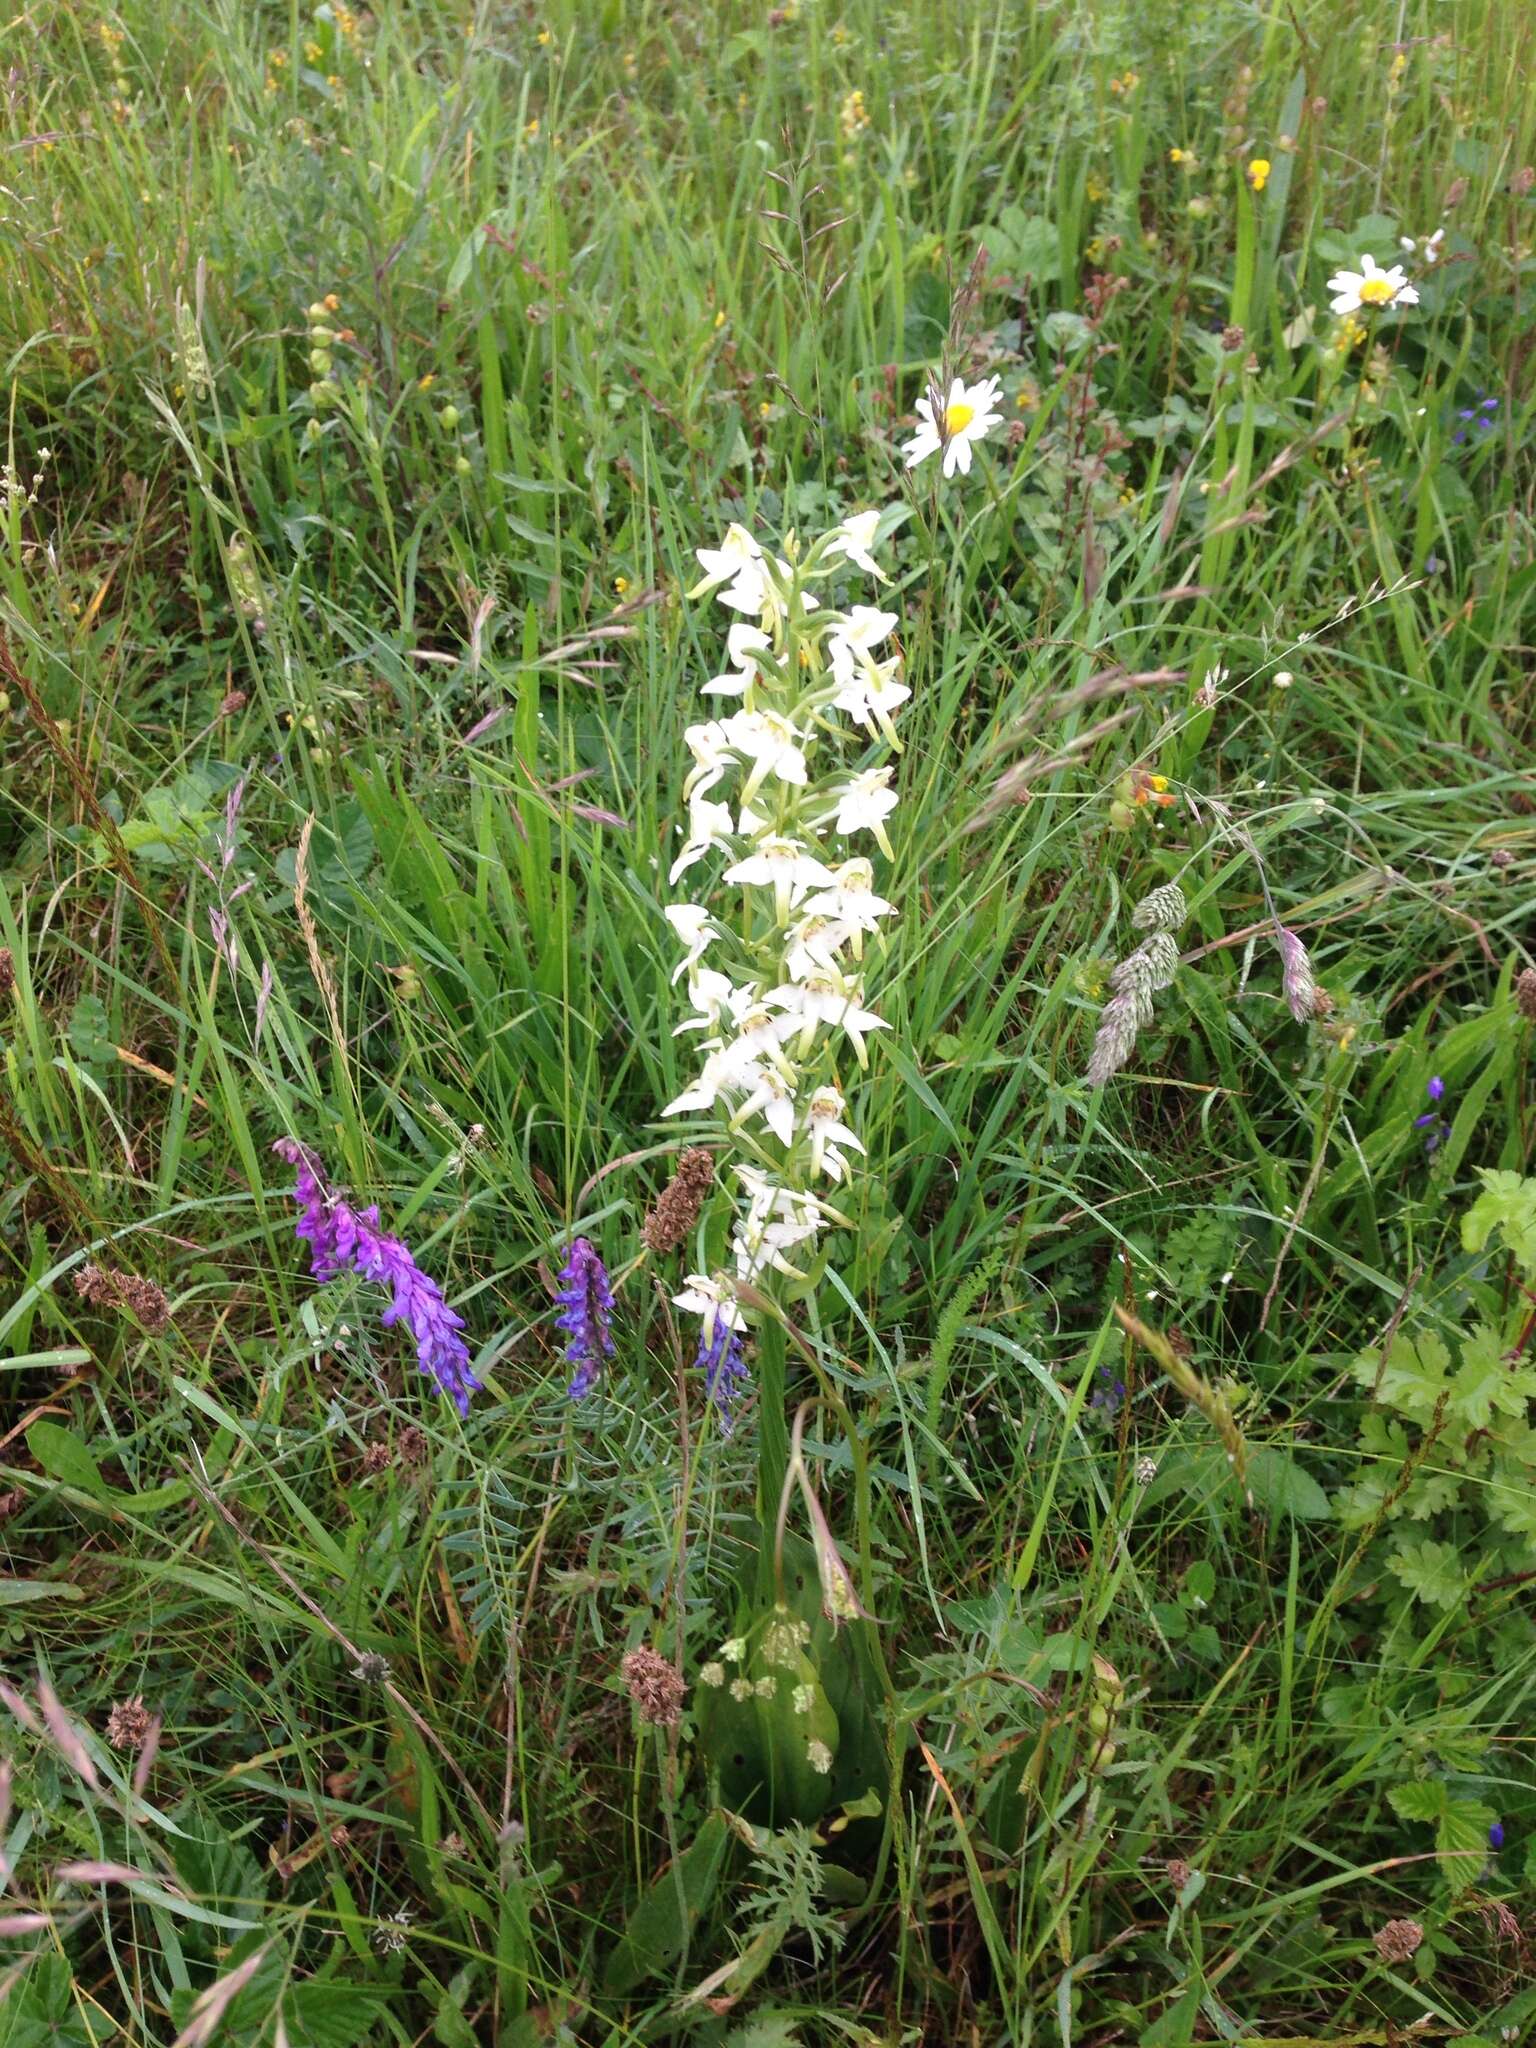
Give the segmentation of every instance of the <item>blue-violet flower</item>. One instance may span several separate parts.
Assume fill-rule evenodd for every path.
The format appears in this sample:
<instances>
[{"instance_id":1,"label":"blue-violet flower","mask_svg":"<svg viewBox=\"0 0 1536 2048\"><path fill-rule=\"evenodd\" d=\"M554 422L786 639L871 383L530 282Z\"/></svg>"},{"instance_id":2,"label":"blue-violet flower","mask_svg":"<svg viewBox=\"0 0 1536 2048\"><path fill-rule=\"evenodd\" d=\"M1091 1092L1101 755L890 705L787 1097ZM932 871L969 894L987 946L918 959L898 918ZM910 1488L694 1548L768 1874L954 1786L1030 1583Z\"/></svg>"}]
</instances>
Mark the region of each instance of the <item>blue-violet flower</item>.
<instances>
[{"instance_id":1,"label":"blue-violet flower","mask_svg":"<svg viewBox=\"0 0 1536 2048\"><path fill-rule=\"evenodd\" d=\"M706 1394L715 1404L723 1434L729 1435L734 1427L738 1403L743 1398L750 1379L744 1356L743 1340L739 1332L728 1325L724 1317L717 1317L711 1334L701 1339L694 1367L703 1371Z\"/></svg>"},{"instance_id":2,"label":"blue-violet flower","mask_svg":"<svg viewBox=\"0 0 1536 2048\"><path fill-rule=\"evenodd\" d=\"M578 1400L590 1392L600 1374L603 1358L614 1353L611 1325L613 1299L609 1280L602 1258L587 1238L575 1238L561 1270L557 1299L562 1308L555 1325L566 1335L565 1360L576 1368L567 1390L570 1397Z\"/></svg>"},{"instance_id":3,"label":"blue-violet flower","mask_svg":"<svg viewBox=\"0 0 1536 2048\"><path fill-rule=\"evenodd\" d=\"M450 1309L437 1283L421 1270L406 1243L380 1231L377 1205L358 1210L326 1183L322 1162L306 1146L287 1138L276 1141L272 1149L296 1169L294 1196L301 1209L295 1233L310 1246L312 1276L324 1284L349 1268L366 1280L391 1290L392 1300L379 1319L385 1328L403 1322L415 1342L419 1365L454 1402L461 1416L468 1412L470 1394L479 1388L462 1335L464 1320Z\"/></svg>"}]
</instances>

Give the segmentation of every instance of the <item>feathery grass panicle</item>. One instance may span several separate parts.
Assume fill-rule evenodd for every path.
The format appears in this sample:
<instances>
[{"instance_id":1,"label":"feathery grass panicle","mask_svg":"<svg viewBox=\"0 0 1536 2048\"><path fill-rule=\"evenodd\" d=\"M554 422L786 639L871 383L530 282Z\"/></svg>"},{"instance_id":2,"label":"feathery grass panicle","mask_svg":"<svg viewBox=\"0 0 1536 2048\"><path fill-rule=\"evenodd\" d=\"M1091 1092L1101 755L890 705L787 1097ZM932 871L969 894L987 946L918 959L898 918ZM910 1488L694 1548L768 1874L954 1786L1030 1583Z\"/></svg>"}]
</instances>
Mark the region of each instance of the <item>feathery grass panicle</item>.
<instances>
[{"instance_id":1,"label":"feathery grass panicle","mask_svg":"<svg viewBox=\"0 0 1536 2048\"><path fill-rule=\"evenodd\" d=\"M1184 891L1171 882L1154 889L1133 911L1131 924L1147 933L1139 946L1109 971L1111 994L1103 1008L1085 1076L1089 1087L1104 1086L1129 1060L1141 1031L1153 1021L1153 997L1173 984L1180 958L1176 935L1189 913Z\"/></svg>"}]
</instances>

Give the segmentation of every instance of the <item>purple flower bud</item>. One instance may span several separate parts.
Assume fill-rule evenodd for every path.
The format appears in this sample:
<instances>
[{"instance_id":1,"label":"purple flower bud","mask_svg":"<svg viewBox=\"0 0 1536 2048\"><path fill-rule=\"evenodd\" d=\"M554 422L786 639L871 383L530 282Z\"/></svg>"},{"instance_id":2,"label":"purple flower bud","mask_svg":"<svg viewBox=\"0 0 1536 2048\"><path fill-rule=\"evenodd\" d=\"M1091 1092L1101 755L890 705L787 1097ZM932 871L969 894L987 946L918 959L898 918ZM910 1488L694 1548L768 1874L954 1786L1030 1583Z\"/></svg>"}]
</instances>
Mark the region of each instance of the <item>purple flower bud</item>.
<instances>
[{"instance_id":1,"label":"purple flower bud","mask_svg":"<svg viewBox=\"0 0 1536 2048\"><path fill-rule=\"evenodd\" d=\"M278 1139L272 1149L296 1169L295 1200L301 1205L295 1233L310 1246L311 1274L323 1284L348 1269L391 1292L392 1299L379 1318L384 1328L403 1322L415 1341L419 1365L454 1402L461 1416L468 1413L470 1393L479 1388L462 1335L463 1319L450 1309L439 1287L417 1264L405 1242L380 1231L377 1205L358 1211L327 1185L319 1158L296 1140Z\"/></svg>"},{"instance_id":2,"label":"purple flower bud","mask_svg":"<svg viewBox=\"0 0 1536 2048\"><path fill-rule=\"evenodd\" d=\"M570 1397L578 1400L591 1391L600 1374L603 1358L614 1353L611 1325L613 1301L610 1283L601 1256L587 1239L580 1237L573 1240L561 1273L557 1299L562 1309L555 1319L556 1327L566 1335L565 1359L576 1368L567 1390Z\"/></svg>"},{"instance_id":3,"label":"purple flower bud","mask_svg":"<svg viewBox=\"0 0 1536 2048\"><path fill-rule=\"evenodd\" d=\"M1505 1831L1502 1822L1496 1821L1490 1825L1488 1833L1489 1847L1496 1852L1504 1847Z\"/></svg>"},{"instance_id":4,"label":"purple flower bud","mask_svg":"<svg viewBox=\"0 0 1536 2048\"><path fill-rule=\"evenodd\" d=\"M1429 1080L1426 1085L1426 1091L1429 1098L1432 1102L1439 1102L1444 1094L1444 1083L1442 1078L1436 1075Z\"/></svg>"}]
</instances>

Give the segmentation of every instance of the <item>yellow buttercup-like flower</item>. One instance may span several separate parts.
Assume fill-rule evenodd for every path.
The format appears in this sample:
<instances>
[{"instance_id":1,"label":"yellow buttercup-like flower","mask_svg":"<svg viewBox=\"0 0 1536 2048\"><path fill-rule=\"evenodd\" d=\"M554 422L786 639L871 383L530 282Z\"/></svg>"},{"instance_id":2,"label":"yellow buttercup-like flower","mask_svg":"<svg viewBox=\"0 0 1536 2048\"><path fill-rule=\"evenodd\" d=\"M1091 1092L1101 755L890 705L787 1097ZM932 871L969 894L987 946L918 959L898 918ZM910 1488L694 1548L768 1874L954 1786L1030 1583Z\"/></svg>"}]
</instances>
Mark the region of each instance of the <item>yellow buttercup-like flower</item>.
<instances>
[{"instance_id":1,"label":"yellow buttercup-like flower","mask_svg":"<svg viewBox=\"0 0 1536 2048\"><path fill-rule=\"evenodd\" d=\"M1270 160L1262 157L1256 157L1249 162L1246 173L1247 181L1255 194L1262 193L1270 175L1272 167Z\"/></svg>"}]
</instances>

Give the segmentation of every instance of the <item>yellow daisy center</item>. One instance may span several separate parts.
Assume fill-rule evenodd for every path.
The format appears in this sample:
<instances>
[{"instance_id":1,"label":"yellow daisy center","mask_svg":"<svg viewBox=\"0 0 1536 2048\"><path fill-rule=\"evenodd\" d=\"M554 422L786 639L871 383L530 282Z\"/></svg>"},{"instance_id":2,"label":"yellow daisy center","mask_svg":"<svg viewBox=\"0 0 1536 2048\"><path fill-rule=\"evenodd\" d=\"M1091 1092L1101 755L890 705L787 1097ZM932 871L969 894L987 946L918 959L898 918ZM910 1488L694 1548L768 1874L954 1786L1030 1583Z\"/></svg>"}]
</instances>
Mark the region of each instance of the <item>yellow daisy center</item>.
<instances>
[{"instance_id":1,"label":"yellow daisy center","mask_svg":"<svg viewBox=\"0 0 1536 2048\"><path fill-rule=\"evenodd\" d=\"M947 405L944 415L944 430L946 437L951 437L965 429L975 417L975 407L962 401Z\"/></svg>"},{"instance_id":2,"label":"yellow daisy center","mask_svg":"<svg viewBox=\"0 0 1536 2048\"><path fill-rule=\"evenodd\" d=\"M1395 295L1395 288L1385 275L1375 274L1362 281L1358 293L1360 303L1368 305L1383 305L1391 302Z\"/></svg>"}]
</instances>

